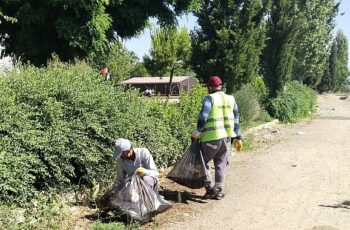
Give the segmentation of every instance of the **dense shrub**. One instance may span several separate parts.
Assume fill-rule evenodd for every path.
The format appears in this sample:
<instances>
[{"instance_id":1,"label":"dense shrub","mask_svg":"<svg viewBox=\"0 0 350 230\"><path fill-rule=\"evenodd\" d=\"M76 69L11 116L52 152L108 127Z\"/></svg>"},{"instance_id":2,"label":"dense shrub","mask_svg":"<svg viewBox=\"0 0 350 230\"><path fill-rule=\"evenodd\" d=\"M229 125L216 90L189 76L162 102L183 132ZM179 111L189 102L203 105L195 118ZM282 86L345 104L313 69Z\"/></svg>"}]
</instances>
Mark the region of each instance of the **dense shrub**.
<instances>
[{"instance_id":1,"label":"dense shrub","mask_svg":"<svg viewBox=\"0 0 350 230\"><path fill-rule=\"evenodd\" d=\"M345 87L344 85L344 92L349 93L350 91L350 86L348 83Z\"/></svg>"},{"instance_id":2,"label":"dense shrub","mask_svg":"<svg viewBox=\"0 0 350 230\"><path fill-rule=\"evenodd\" d=\"M19 202L34 196L37 191L44 191L52 188L62 191L73 188L79 184L91 184L94 178L99 183L109 183L115 175L115 166L112 157L115 139L119 137L128 138L133 142L135 147L146 147L150 149L159 167L166 166L175 162L180 158L189 141L190 130L194 128L202 99L201 89L183 95L181 102L173 104L152 101L148 98L139 97L137 91L125 91L120 88L116 89L109 83L104 82L96 72L84 63L69 66L55 61L46 68L23 67L16 71L10 73L8 77L0 79L0 107L1 111L0 124L0 200L6 202Z\"/></svg>"},{"instance_id":3,"label":"dense shrub","mask_svg":"<svg viewBox=\"0 0 350 230\"><path fill-rule=\"evenodd\" d=\"M240 120L243 123L248 123L252 121L258 117L259 116L260 108L259 102L258 100L258 96L254 88L249 84L247 84L242 86L240 90L235 93L234 94L239 110Z\"/></svg>"},{"instance_id":4,"label":"dense shrub","mask_svg":"<svg viewBox=\"0 0 350 230\"><path fill-rule=\"evenodd\" d=\"M259 115L256 119L257 122L269 122L273 120L273 119L265 109L261 109Z\"/></svg>"},{"instance_id":5,"label":"dense shrub","mask_svg":"<svg viewBox=\"0 0 350 230\"><path fill-rule=\"evenodd\" d=\"M254 78L253 78L251 82L251 85L256 94L257 94L259 102L262 103L267 99L268 93L268 89L265 84L262 78L258 76Z\"/></svg>"},{"instance_id":6,"label":"dense shrub","mask_svg":"<svg viewBox=\"0 0 350 230\"><path fill-rule=\"evenodd\" d=\"M123 94L115 94L114 89L108 85L101 84L94 71L84 64L80 64L73 67L68 65L61 65L56 63L46 68L23 67L18 71L14 71L6 78L1 80L0 91L0 106L2 115L0 119L0 138L1 152L0 159L1 163L0 170L0 193L1 199L10 199L21 200L31 196L38 190L42 190L51 187L65 188L72 184L88 182L92 178L108 178L107 166L110 161L111 144L117 131L114 120L118 117L125 121L125 116L120 116L121 112L114 103L118 97L125 98Z\"/></svg>"},{"instance_id":7,"label":"dense shrub","mask_svg":"<svg viewBox=\"0 0 350 230\"><path fill-rule=\"evenodd\" d=\"M313 90L308 87L301 84L296 81L291 82L287 83L284 91L278 94L278 97L271 100L268 106L268 110L271 116L285 122L294 122L301 118L306 117L309 113L313 111L316 103L316 94Z\"/></svg>"},{"instance_id":8,"label":"dense shrub","mask_svg":"<svg viewBox=\"0 0 350 230\"><path fill-rule=\"evenodd\" d=\"M175 130L177 138L183 143L188 143L190 137L185 135L187 134L190 135L191 131L197 127L198 116L202 106L203 99L208 93L206 88L199 85L189 93L181 94L180 101L174 113L172 113L173 118L171 119L176 120L182 122L177 124L177 127L174 126L175 124L172 125Z\"/></svg>"},{"instance_id":9,"label":"dense shrub","mask_svg":"<svg viewBox=\"0 0 350 230\"><path fill-rule=\"evenodd\" d=\"M158 150L163 147L158 144L159 143L147 140L147 146L154 152L159 152L156 159L157 166L168 166L176 163L185 151L190 141L190 134L192 130L196 128L198 116L201 108L203 98L207 93L206 88L198 86L190 92L181 94L179 103L170 103L167 101L163 101L150 99L151 109L150 107L149 116L156 119L159 127L168 127L163 134L160 130L155 130L155 134L162 135L169 141L168 145L173 151L169 152L169 150L164 152Z\"/></svg>"}]
</instances>

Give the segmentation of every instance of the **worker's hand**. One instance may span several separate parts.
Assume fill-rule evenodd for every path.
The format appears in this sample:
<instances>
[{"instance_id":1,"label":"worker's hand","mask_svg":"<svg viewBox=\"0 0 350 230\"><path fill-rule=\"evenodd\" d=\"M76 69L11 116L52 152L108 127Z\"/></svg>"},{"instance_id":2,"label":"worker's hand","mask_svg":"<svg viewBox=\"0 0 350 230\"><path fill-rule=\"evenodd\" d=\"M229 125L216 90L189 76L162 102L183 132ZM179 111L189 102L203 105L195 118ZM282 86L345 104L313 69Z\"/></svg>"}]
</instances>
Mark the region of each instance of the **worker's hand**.
<instances>
[{"instance_id":1,"label":"worker's hand","mask_svg":"<svg viewBox=\"0 0 350 230\"><path fill-rule=\"evenodd\" d=\"M142 167L140 167L136 169L135 172L138 176L142 177L145 173L145 169Z\"/></svg>"},{"instance_id":2,"label":"worker's hand","mask_svg":"<svg viewBox=\"0 0 350 230\"><path fill-rule=\"evenodd\" d=\"M201 132L200 132L196 129L192 131L191 136L191 140L193 141L199 139Z\"/></svg>"},{"instance_id":3,"label":"worker's hand","mask_svg":"<svg viewBox=\"0 0 350 230\"><path fill-rule=\"evenodd\" d=\"M242 150L243 146L242 141L240 139L236 139L233 141L233 145L237 152L240 152Z\"/></svg>"}]
</instances>

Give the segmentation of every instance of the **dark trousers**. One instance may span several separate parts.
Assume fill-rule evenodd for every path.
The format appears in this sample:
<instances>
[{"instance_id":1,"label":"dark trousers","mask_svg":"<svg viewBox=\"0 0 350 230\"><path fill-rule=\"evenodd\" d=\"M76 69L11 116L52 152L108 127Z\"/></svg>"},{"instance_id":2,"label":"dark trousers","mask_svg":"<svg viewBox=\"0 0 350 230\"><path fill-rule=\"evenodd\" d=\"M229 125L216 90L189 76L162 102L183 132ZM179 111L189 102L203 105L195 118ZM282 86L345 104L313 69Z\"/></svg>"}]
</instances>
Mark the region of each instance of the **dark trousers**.
<instances>
[{"instance_id":1,"label":"dark trousers","mask_svg":"<svg viewBox=\"0 0 350 230\"><path fill-rule=\"evenodd\" d=\"M229 138L221 138L223 139L209 141L207 142L202 142L201 144L201 148L206 168L209 170L209 166L208 163L212 160L213 160L215 169L215 182L211 179L209 187L211 188L215 185L217 186L218 187L222 187L224 183L225 176L227 165L228 158L230 154L230 148L231 144Z\"/></svg>"}]
</instances>

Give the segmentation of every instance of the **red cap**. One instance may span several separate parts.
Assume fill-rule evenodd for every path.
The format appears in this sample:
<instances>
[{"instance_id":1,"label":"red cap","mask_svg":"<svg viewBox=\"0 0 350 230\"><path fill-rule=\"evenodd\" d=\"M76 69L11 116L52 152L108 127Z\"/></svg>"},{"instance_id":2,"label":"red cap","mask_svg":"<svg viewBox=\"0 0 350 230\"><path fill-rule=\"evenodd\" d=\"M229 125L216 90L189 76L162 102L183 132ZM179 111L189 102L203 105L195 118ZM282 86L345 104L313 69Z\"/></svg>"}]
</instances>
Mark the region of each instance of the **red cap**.
<instances>
[{"instance_id":1,"label":"red cap","mask_svg":"<svg viewBox=\"0 0 350 230\"><path fill-rule=\"evenodd\" d=\"M207 83L207 87L218 87L222 85L222 80L217 76L212 76Z\"/></svg>"},{"instance_id":2,"label":"red cap","mask_svg":"<svg viewBox=\"0 0 350 230\"><path fill-rule=\"evenodd\" d=\"M102 67L101 72L103 74L107 74L108 70L107 67Z\"/></svg>"}]
</instances>

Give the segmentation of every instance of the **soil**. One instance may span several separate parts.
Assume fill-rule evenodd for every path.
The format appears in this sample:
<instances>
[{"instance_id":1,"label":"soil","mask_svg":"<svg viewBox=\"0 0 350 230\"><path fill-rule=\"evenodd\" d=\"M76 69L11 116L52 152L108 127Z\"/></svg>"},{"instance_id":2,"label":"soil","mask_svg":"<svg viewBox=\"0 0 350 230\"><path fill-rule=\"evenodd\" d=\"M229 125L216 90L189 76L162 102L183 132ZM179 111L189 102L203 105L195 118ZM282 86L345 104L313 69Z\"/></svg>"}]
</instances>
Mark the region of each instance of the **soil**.
<instances>
[{"instance_id":1,"label":"soil","mask_svg":"<svg viewBox=\"0 0 350 230\"><path fill-rule=\"evenodd\" d=\"M253 141L245 151L236 154L229 159L229 165L227 170L224 191L226 195L223 200L203 200L204 189L190 189L172 182L163 176L161 180L162 191L160 193L173 203L172 208L153 217L152 221L142 226L142 229L165 229L169 230L186 229L206 229L263 230L350 230L350 99L346 95L320 95L318 99L317 113L314 118L302 121L295 124L279 124L250 133L243 133L244 136L250 135ZM86 215L97 210L87 209L75 216L77 220L74 229L92 229L93 219L87 220ZM164 176L170 169L163 172ZM243 139L243 145L248 145Z\"/></svg>"},{"instance_id":2,"label":"soil","mask_svg":"<svg viewBox=\"0 0 350 230\"><path fill-rule=\"evenodd\" d=\"M318 109L315 119L305 120L295 124L279 124L271 128L266 128L251 134L256 149L236 154L230 158L227 171L224 191L226 195L223 200L203 200L204 189L189 189L172 182L164 177L161 182L163 190L161 193L168 199L173 201L173 207L167 211L156 215L151 222L141 228L146 229L240 229L248 230L269 229L322 230L350 229L350 110L350 99L345 95L321 95L318 99Z\"/></svg>"}]
</instances>

